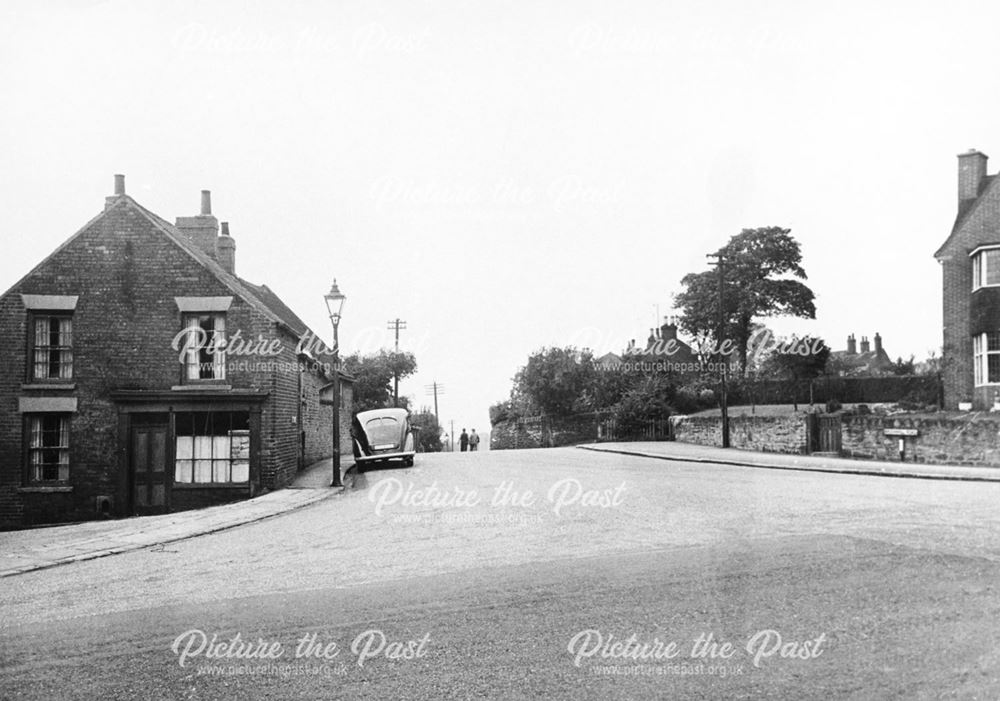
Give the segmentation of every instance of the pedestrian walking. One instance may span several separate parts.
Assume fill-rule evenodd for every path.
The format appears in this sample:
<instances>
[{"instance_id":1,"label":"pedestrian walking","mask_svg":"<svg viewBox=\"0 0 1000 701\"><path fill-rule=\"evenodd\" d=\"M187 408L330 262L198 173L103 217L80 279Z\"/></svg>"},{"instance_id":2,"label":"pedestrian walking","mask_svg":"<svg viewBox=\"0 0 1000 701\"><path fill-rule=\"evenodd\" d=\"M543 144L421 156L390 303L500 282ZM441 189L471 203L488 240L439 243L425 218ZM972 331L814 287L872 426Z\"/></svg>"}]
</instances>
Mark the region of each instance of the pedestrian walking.
<instances>
[{"instance_id":1,"label":"pedestrian walking","mask_svg":"<svg viewBox=\"0 0 1000 701\"><path fill-rule=\"evenodd\" d=\"M466 432L466 428L463 428L460 437L460 448L461 452L466 452L468 449L470 437Z\"/></svg>"},{"instance_id":2,"label":"pedestrian walking","mask_svg":"<svg viewBox=\"0 0 1000 701\"><path fill-rule=\"evenodd\" d=\"M469 440L470 451L477 451L480 440L480 436L477 434L475 429L473 428L468 440Z\"/></svg>"}]
</instances>

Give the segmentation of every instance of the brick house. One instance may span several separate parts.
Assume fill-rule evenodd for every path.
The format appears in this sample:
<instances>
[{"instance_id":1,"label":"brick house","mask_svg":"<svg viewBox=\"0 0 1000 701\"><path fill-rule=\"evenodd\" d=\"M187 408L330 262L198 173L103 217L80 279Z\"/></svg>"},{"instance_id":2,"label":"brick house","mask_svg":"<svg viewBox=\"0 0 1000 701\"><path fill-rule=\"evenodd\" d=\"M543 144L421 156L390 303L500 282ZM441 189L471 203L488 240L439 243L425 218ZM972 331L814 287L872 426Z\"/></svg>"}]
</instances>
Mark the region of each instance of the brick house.
<instances>
[{"instance_id":1,"label":"brick house","mask_svg":"<svg viewBox=\"0 0 1000 701\"><path fill-rule=\"evenodd\" d=\"M957 409L960 403L971 403L975 409L989 409L1000 394L1000 177L987 175L987 155L975 150L958 155L958 199L957 216L950 235L935 254L943 273L943 338L942 365L945 409Z\"/></svg>"},{"instance_id":2,"label":"brick house","mask_svg":"<svg viewBox=\"0 0 1000 701\"><path fill-rule=\"evenodd\" d=\"M843 376L877 376L891 374L893 363L883 347L883 339L877 331L874 336L874 348L866 335L861 337L859 351L857 339L854 334L848 336L846 349L831 352L828 368Z\"/></svg>"},{"instance_id":3,"label":"brick house","mask_svg":"<svg viewBox=\"0 0 1000 701\"><path fill-rule=\"evenodd\" d=\"M302 467L332 453L332 407L320 405L320 390L332 380L329 349L268 287L247 282L235 274L235 241L211 212L210 192L203 190L201 213L169 223L125 195L124 176L115 176L115 194L107 198L104 210L60 246L0 298L0 460L0 528L182 510L247 498L288 484ZM344 377L340 435L348 435L351 401L350 378Z\"/></svg>"}]
</instances>

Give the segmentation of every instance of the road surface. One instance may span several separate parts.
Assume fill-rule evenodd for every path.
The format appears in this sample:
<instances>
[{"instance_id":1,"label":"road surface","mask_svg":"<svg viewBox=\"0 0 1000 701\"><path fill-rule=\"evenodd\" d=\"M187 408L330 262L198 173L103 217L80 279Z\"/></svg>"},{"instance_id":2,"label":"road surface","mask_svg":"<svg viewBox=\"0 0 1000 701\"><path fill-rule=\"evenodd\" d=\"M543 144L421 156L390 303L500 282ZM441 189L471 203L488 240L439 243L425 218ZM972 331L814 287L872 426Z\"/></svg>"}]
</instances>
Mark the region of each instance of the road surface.
<instances>
[{"instance_id":1,"label":"road surface","mask_svg":"<svg viewBox=\"0 0 1000 701\"><path fill-rule=\"evenodd\" d=\"M421 455L415 468L366 473L360 489L290 514L216 534L156 548L16 576L3 580L0 698L162 698L166 699L291 698L994 698L1000 696L1000 640L998 634L1000 554L1000 485L823 474L669 462L567 449Z\"/></svg>"}]
</instances>

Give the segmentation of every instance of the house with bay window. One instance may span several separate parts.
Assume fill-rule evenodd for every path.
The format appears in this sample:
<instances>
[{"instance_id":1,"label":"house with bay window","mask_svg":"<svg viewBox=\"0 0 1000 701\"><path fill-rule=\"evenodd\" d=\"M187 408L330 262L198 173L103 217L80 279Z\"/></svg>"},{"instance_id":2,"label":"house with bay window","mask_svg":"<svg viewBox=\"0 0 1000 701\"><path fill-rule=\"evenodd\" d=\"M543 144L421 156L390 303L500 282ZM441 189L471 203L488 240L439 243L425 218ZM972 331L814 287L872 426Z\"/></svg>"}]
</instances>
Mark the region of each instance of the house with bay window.
<instances>
[{"instance_id":1,"label":"house with bay window","mask_svg":"<svg viewBox=\"0 0 1000 701\"><path fill-rule=\"evenodd\" d=\"M332 453L332 406L320 403L320 392L332 382L332 352L270 288L241 279L235 269L235 240L212 213L210 192L202 191L201 213L169 222L141 206L125 193L124 176L115 176L115 194L107 198L103 210L0 297L0 505L0 528L176 511L243 499L287 485L301 468ZM341 376L341 435L348 436L352 390L350 377Z\"/></svg>"},{"instance_id":2,"label":"house with bay window","mask_svg":"<svg viewBox=\"0 0 1000 701\"><path fill-rule=\"evenodd\" d=\"M953 410L968 404L978 410L988 409L1000 402L1000 177L987 174L987 156L975 149L958 155L958 197L957 216L950 235L935 255L942 267L943 283L943 372L945 408Z\"/></svg>"}]
</instances>

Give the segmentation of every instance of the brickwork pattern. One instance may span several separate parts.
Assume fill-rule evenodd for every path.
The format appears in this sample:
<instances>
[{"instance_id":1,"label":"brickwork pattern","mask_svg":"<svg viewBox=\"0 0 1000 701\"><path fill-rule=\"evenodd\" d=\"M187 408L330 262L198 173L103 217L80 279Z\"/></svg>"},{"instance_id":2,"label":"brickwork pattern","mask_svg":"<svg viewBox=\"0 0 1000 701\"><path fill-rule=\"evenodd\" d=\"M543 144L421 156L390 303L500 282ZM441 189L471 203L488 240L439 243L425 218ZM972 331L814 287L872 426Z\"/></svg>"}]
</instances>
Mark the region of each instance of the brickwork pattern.
<instances>
[{"instance_id":1,"label":"brickwork pattern","mask_svg":"<svg viewBox=\"0 0 1000 701\"><path fill-rule=\"evenodd\" d=\"M301 443L298 417L300 394L295 346L298 341L257 307L242 300L214 274L158 230L134 206L120 201L0 298L0 356L6 360L0 368L0 527L46 522L94 519L97 495L114 495L117 516L127 501L127 481L119 448L118 411L109 394L121 390L167 390L184 382L177 352L170 345L183 326L174 296L235 296L227 315L227 336L239 330L244 339L280 337L284 351L276 359L287 365L279 369L259 370L252 363L269 358L246 357L250 367L231 366L225 382L235 388L270 392L261 413L260 483L254 487L268 489L284 486L295 477ZM70 418L70 493L25 493L26 470L23 457L24 421L17 407L21 396L76 397L79 410ZM73 389L23 388L27 380L27 315L20 294L80 295L73 317ZM329 411L313 407L303 416L308 461L329 456L332 450L329 439ZM314 372L306 372L307 400L313 403L316 385L325 382ZM215 503L209 489L204 494L179 497L179 503Z\"/></svg>"}]
</instances>

